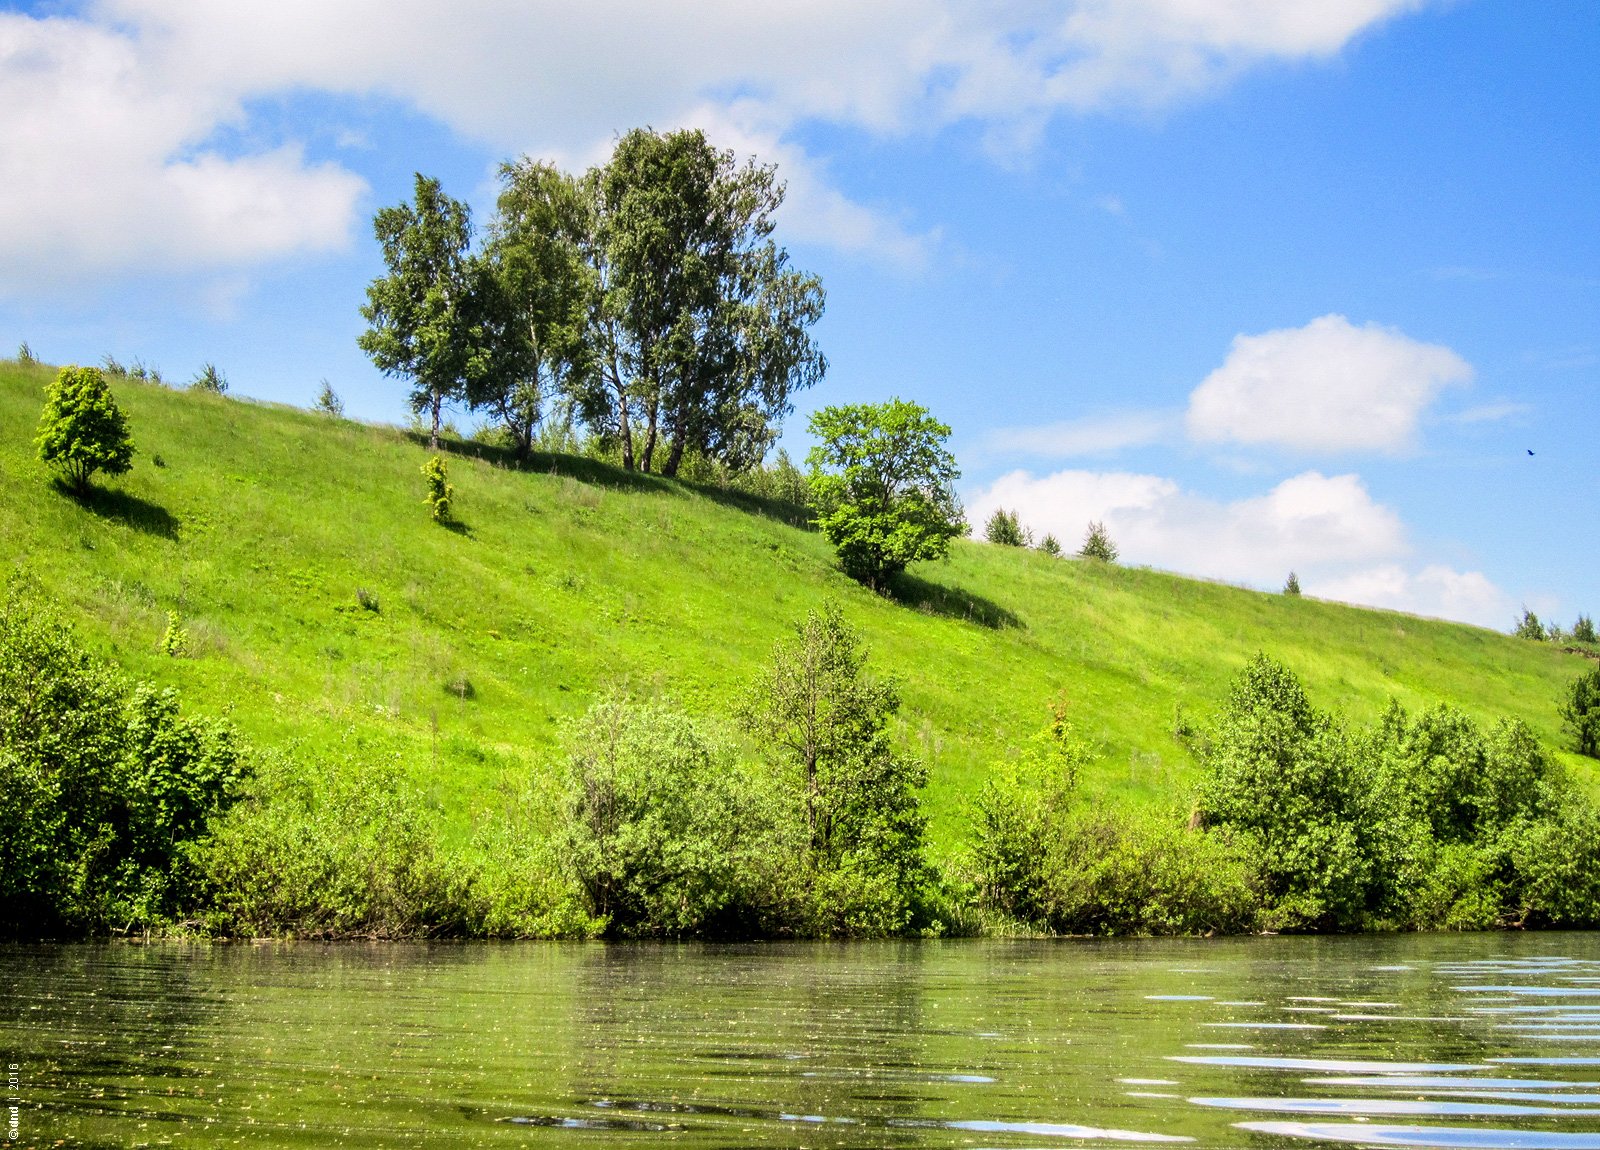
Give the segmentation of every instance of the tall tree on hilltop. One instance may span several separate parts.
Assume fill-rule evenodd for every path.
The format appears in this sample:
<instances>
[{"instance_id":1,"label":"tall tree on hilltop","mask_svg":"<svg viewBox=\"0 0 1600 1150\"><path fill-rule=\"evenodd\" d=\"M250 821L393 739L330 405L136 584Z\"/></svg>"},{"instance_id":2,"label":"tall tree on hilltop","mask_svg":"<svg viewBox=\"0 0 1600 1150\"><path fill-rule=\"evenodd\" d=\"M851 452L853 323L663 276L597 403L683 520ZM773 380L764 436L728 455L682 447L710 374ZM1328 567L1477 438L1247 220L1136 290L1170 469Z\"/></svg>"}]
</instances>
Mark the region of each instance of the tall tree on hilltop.
<instances>
[{"instance_id":1,"label":"tall tree on hilltop","mask_svg":"<svg viewBox=\"0 0 1600 1150\"><path fill-rule=\"evenodd\" d=\"M474 330L477 306L473 289L474 272L468 253L472 236L468 206L444 194L438 180L416 174L414 202L381 209L374 218L374 230L390 273L371 282L362 314L370 325L357 342L384 374L409 377L414 384L410 399L414 412L431 414L430 448L437 449L442 403L466 395L470 376L483 369L480 333Z\"/></svg>"},{"instance_id":2,"label":"tall tree on hilltop","mask_svg":"<svg viewBox=\"0 0 1600 1150\"><path fill-rule=\"evenodd\" d=\"M492 411L511 435L519 455L526 455L546 403L560 395L581 401L594 387L596 360L587 329L595 298L594 278L584 261L583 249L589 230L589 214L578 181L548 164L526 159L500 167L502 189L485 254L474 262L478 319L483 341L481 368L469 385L469 402Z\"/></svg>"},{"instance_id":3,"label":"tall tree on hilltop","mask_svg":"<svg viewBox=\"0 0 1600 1150\"><path fill-rule=\"evenodd\" d=\"M663 443L667 453L658 470L673 476L689 450L711 455L738 469L760 460L773 436L772 424L792 410L790 396L821 379L827 364L806 330L822 315L824 301L820 280L788 267L788 254L771 240L772 216L785 194L771 166L736 163L732 152L716 150L698 130L662 134L639 128L620 139L609 162L585 176L592 214L586 253L597 289L590 327L600 373L583 406L593 422L619 441L625 467L653 471Z\"/></svg>"}]
</instances>

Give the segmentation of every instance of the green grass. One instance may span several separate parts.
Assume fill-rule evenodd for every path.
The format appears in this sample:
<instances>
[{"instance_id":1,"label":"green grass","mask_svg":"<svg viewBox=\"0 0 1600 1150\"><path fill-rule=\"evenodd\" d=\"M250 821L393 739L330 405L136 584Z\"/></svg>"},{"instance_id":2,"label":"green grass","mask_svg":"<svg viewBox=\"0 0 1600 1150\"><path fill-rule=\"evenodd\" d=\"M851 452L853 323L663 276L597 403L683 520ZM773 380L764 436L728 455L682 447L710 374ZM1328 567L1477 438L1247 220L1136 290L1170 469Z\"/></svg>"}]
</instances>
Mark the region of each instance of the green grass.
<instances>
[{"instance_id":1,"label":"green grass","mask_svg":"<svg viewBox=\"0 0 1600 1150\"><path fill-rule=\"evenodd\" d=\"M138 447L134 468L84 505L57 490L31 445L50 368L0 363L0 538L10 565L28 572L78 620L80 633L134 674L180 687L190 708L225 712L257 744L399 752L457 828L464 830L507 774L545 771L559 750L561 723L612 687L669 695L697 715L722 720L792 621L832 600L865 635L875 670L901 678L904 702L897 736L930 765L935 838L946 849L962 836L962 808L991 764L1044 724L1049 701L1064 692L1074 721L1100 752L1085 787L1138 802L1184 802L1196 766L1172 733L1176 710L1203 722L1249 655L1262 649L1294 667L1317 702L1366 721L1393 695L1410 708L1449 699L1481 718L1519 716L1551 746L1561 743L1555 698L1584 665L1576 656L1477 628L1254 591L1142 569L1058 560L1031 551L959 542L949 562L919 566L898 600L877 597L842 577L821 537L791 525L795 509L613 469L579 457L541 456L521 472L474 445L453 445L456 530L430 522L420 469L429 452L406 433L289 409L123 381L113 383ZM172 659L160 651L170 609L190 631L189 657ZM1589 761L1562 754L1592 784ZM357 591L376 597L378 611L362 608Z\"/></svg>"}]
</instances>

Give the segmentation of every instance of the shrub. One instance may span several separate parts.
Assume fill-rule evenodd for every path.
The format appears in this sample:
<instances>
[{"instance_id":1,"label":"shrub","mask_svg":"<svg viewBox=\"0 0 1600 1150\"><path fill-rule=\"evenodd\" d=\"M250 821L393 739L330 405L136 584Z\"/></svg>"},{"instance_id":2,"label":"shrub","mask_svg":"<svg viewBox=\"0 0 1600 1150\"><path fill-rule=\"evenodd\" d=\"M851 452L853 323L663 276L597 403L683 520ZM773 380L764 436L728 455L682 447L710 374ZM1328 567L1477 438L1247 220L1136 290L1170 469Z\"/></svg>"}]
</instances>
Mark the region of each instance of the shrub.
<instances>
[{"instance_id":1,"label":"shrub","mask_svg":"<svg viewBox=\"0 0 1600 1150\"><path fill-rule=\"evenodd\" d=\"M1115 562L1119 553L1117 548L1111 539L1108 531L1102 522L1094 521L1089 524L1084 541L1078 553L1080 557L1111 563Z\"/></svg>"},{"instance_id":2,"label":"shrub","mask_svg":"<svg viewBox=\"0 0 1600 1150\"><path fill-rule=\"evenodd\" d=\"M188 634L186 629L181 626L180 617L176 611L168 611L167 616L167 626L161 641L161 651L168 656L176 658L186 654L188 643Z\"/></svg>"},{"instance_id":3,"label":"shrub","mask_svg":"<svg viewBox=\"0 0 1600 1150\"><path fill-rule=\"evenodd\" d=\"M221 371L212 363L207 361L189 384L191 390L207 392L219 395L225 394L229 387L228 381Z\"/></svg>"},{"instance_id":4,"label":"shrub","mask_svg":"<svg viewBox=\"0 0 1600 1150\"><path fill-rule=\"evenodd\" d=\"M1570 683L1560 706L1564 729L1572 738L1574 748L1579 754L1600 759L1600 663L1596 663Z\"/></svg>"},{"instance_id":5,"label":"shrub","mask_svg":"<svg viewBox=\"0 0 1600 1150\"><path fill-rule=\"evenodd\" d=\"M320 390L313 406L314 410L331 418L338 419L343 417L344 409L342 401L331 386L327 379L322 379L320 383Z\"/></svg>"},{"instance_id":6,"label":"shrub","mask_svg":"<svg viewBox=\"0 0 1600 1150\"><path fill-rule=\"evenodd\" d=\"M1022 526L1017 512L997 508L988 519L985 526L985 539L992 544L1019 547L1027 546L1031 541L1026 531Z\"/></svg>"},{"instance_id":7,"label":"shrub","mask_svg":"<svg viewBox=\"0 0 1600 1150\"><path fill-rule=\"evenodd\" d=\"M1201 755L1205 773L1197 797L1201 825L1234 834L1259 871L1273 926L1349 930L1395 910L1407 847L1415 838L1404 804L1382 775L1372 755L1359 754L1335 720L1313 709L1297 678L1283 665L1258 653L1236 680L1227 704Z\"/></svg>"},{"instance_id":8,"label":"shrub","mask_svg":"<svg viewBox=\"0 0 1600 1150\"><path fill-rule=\"evenodd\" d=\"M1547 637L1545 630L1537 615L1529 609L1524 608L1522 618L1513 629L1512 633L1515 637L1532 641L1545 641Z\"/></svg>"},{"instance_id":9,"label":"shrub","mask_svg":"<svg viewBox=\"0 0 1600 1150\"><path fill-rule=\"evenodd\" d=\"M1594 625L1589 616L1580 614L1574 624L1571 637L1576 642L1591 644L1600 643L1600 638L1597 637Z\"/></svg>"},{"instance_id":10,"label":"shrub","mask_svg":"<svg viewBox=\"0 0 1600 1150\"><path fill-rule=\"evenodd\" d=\"M894 684L872 680L863 673L866 656L857 633L834 606L796 623L794 639L777 644L767 670L746 694L740 713L747 728L763 741L779 772L780 786L802 819L798 857L804 889L803 933L824 935L884 935L914 927L926 905L932 876L922 854L925 824L918 793L927 780L922 764L894 752L886 727L900 705Z\"/></svg>"},{"instance_id":11,"label":"shrub","mask_svg":"<svg viewBox=\"0 0 1600 1150\"><path fill-rule=\"evenodd\" d=\"M181 717L175 693L131 683L83 650L52 608L14 590L0 609L0 883L0 933L50 934L101 931L115 925L151 924L180 911L192 901L191 848L211 819L232 802L245 767L232 730L224 723Z\"/></svg>"},{"instance_id":12,"label":"shrub","mask_svg":"<svg viewBox=\"0 0 1600 1150\"><path fill-rule=\"evenodd\" d=\"M425 462L421 469L425 480L426 490L425 502L429 505L433 521L437 523L448 523L451 517L454 489L447 481L447 471L445 462L441 456L433 455Z\"/></svg>"},{"instance_id":13,"label":"shrub","mask_svg":"<svg viewBox=\"0 0 1600 1150\"><path fill-rule=\"evenodd\" d=\"M615 698L595 705L572 730L560 850L587 898L590 911L613 934L624 936L743 935L761 933L786 916L782 894L794 843L789 840L794 821L784 817L770 780L741 768L728 749L706 738L686 717L662 706Z\"/></svg>"},{"instance_id":14,"label":"shrub","mask_svg":"<svg viewBox=\"0 0 1600 1150\"><path fill-rule=\"evenodd\" d=\"M99 369L69 366L63 367L48 388L36 440L39 458L57 469L65 486L81 495L88 493L91 477L98 471L119 475L130 470L134 451L126 420L113 399Z\"/></svg>"},{"instance_id":15,"label":"shrub","mask_svg":"<svg viewBox=\"0 0 1600 1150\"><path fill-rule=\"evenodd\" d=\"M1282 592L1287 596L1299 597L1302 593L1301 588L1296 572L1290 571Z\"/></svg>"},{"instance_id":16,"label":"shrub","mask_svg":"<svg viewBox=\"0 0 1600 1150\"><path fill-rule=\"evenodd\" d=\"M1060 557L1062 553L1061 545L1053 534L1047 533L1039 545L1039 550L1043 553L1052 557Z\"/></svg>"},{"instance_id":17,"label":"shrub","mask_svg":"<svg viewBox=\"0 0 1600 1150\"><path fill-rule=\"evenodd\" d=\"M314 937L401 937L432 933L461 933L465 900L438 846L443 834L439 816L394 760L376 759L352 749L340 758L302 763L282 754L267 757L242 800L195 850L195 865L207 895L206 925L215 933L258 937L289 934Z\"/></svg>"},{"instance_id":18,"label":"shrub","mask_svg":"<svg viewBox=\"0 0 1600 1150\"><path fill-rule=\"evenodd\" d=\"M16 355L16 362L22 366L34 366L39 362L28 341L23 341L18 347Z\"/></svg>"}]
</instances>

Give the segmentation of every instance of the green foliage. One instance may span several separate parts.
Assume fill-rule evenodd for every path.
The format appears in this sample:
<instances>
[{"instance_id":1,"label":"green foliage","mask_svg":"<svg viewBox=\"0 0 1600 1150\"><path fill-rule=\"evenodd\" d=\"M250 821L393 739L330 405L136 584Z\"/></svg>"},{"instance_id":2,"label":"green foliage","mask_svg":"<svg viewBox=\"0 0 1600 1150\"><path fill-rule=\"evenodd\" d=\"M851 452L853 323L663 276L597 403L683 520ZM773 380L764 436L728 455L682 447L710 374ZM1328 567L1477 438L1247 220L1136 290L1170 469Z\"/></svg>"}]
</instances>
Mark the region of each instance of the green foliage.
<instances>
[{"instance_id":1,"label":"green foliage","mask_svg":"<svg viewBox=\"0 0 1600 1150\"><path fill-rule=\"evenodd\" d=\"M1544 627L1536 614L1524 607L1522 618L1513 629L1512 633L1516 638L1538 642L1543 642L1548 638Z\"/></svg>"},{"instance_id":2,"label":"green foliage","mask_svg":"<svg viewBox=\"0 0 1600 1150\"><path fill-rule=\"evenodd\" d=\"M188 631L182 627L179 615L176 611L168 611L167 616L167 626L161 641L161 649L167 656L175 658L186 655L188 646Z\"/></svg>"},{"instance_id":3,"label":"green foliage","mask_svg":"<svg viewBox=\"0 0 1600 1150\"><path fill-rule=\"evenodd\" d=\"M229 385L227 379L214 363L207 361L189 384L190 389L218 395L224 394L228 391Z\"/></svg>"},{"instance_id":4,"label":"green foliage","mask_svg":"<svg viewBox=\"0 0 1600 1150\"><path fill-rule=\"evenodd\" d=\"M952 540L965 533L965 522L953 485L960 472L945 445L951 430L918 405L897 399L884 403L825 407L812 415L808 429L822 441L809 451L810 497L819 529L837 551L845 573L876 589L913 562L945 557Z\"/></svg>"},{"instance_id":5,"label":"green foliage","mask_svg":"<svg viewBox=\"0 0 1600 1150\"><path fill-rule=\"evenodd\" d=\"M1299 597L1302 593L1300 584L1296 573L1292 570L1288 576L1283 591L1286 596Z\"/></svg>"},{"instance_id":6,"label":"green foliage","mask_svg":"<svg viewBox=\"0 0 1600 1150\"><path fill-rule=\"evenodd\" d=\"M922 764L895 752L886 728L900 703L894 684L865 677L860 634L845 622L837 607L810 612L795 628L794 639L775 646L770 665L746 696L740 711L746 727L760 739L779 769L783 791L797 804L802 822L799 857L803 878L803 933L822 935L879 935L899 933L911 925L927 898L930 874L922 853L926 822L917 793L927 782Z\"/></svg>"},{"instance_id":7,"label":"green foliage","mask_svg":"<svg viewBox=\"0 0 1600 1150\"><path fill-rule=\"evenodd\" d=\"M1560 710L1565 730L1572 739L1574 749L1580 754L1593 758L1600 758L1600 663L1595 663L1583 674L1572 680L1561 702Z\"/></svg>"},{"instance_id":8,"label":"green foliage","mask_svg":"<svg viewBox=\"0 0 1600 1150\"><path fill-rule=\"evenodd\" d=\"M15 590L0 609L0 901L0 933L29 935L102 931L114 926L157 923L192 902L191 850L211 818L230 803L245 769L231 729L224 723L181 717L175 693L130 682L82 649L55 610Z\"/></svg>"},{"instance_id":9,"label":"green foliage","mask_svg":"<svg viewBox=\"0 0 1600 1150\"><path fill-rule=\"evenodd\" d=\"M1580 614L1574 624L1571 637L1574 641L1589 644L1600 644L1600 640L1597 636L1593 622L1589 616Z\"/></svg>"},{"instance_id":10,"label":"green foliage","mask_svg":"<svg viewBox=\"0 0 1600 1150\"><path fill-rule=\"evenodd\" d=\"M790 268L787 253L770 238L785 191L771 166L736 162L732 152L714 148L698 129L663 133L638 128L619 138L609 162L585 176L583 186L591 213L582 251L598 298L588 336L601 369L581 396L581 407L595 432L618 443L624 469L653 470L658 444L666 451L660 472L671 477L691 450L740 470L761 459L776 436L775 424L792 410L791 396L821 380L827 363L808 333L824 312L824 295L819 278Z\"/></svg>"},{"instance_id":11,"label":"green foliage","mask_svg":"<svg viewBox=\"0 0 1600 1150\"><path fill-rule=\"evenodd\" d=\"M985 525L984 536L987 542L1004 546L1023 547L1031 544L1031 534L1021 525L1017 511L998 508L991 514Z\"/></svg>"},{"instance_id":12,"label":"green foliage","mask_svg":"<svg viewBox=\"0 0 1600 1150\"><path fill-rule=\"evenodd\" d=\"M1174 816L1099 807L1076 798L1076 776L1091 757L1057 704L1052 723L1016 758L995 766L973 805L972 860L984 906L1039 931L1086 934L1185 934L1248 929L1259 906L1252 867L1224 836L1208 836L1187 828Z\"/></svg>"},{"instance_id":13,"label":"green foliage","mask_svg":"<svg viewBox=\"0 0 1600 1150\"><path fill-rule=\"evenodd\" d=\"M665 707L616 698L594 705L573 730L563 806L566 816L559 850L587 897L590 910L612 934L623 936L752 935L770 931L787 917L788 868L794 856L793 819L788 817L769 776L742 768L729 749L707 739L687 718Z\"/></svg>"},{"instance_id":14,"label":"green foliage","mask_svg":"<svg viewBox=\"0 0 1600 1150\"><path fill-rule=\"evenodd\" d=\"M39 361L28 342L24 341L19 344L16 355L16 362L21 366L28 367L37 365Z\"/></svg>"},{"instance_id":15,"label":"green foliage","mask_svg":"<svg viewBox=\"0 0 1600 1150\"><path fill-rule=\"evenodd\" d=\"M1061 545L1053 534L1047 533L1039 544L1039 551L1053 558L1059 558L1063 553Z\"/></svg>"},{"instance_id":16,"label":"green foliage","mask_svg":"<svg viewBox=\"0 0 1600 1150\"><path fill-rule=\"evenodd\" d=\"M1115 562L1119 553L1117 548L1111 539L1108 530L1102 522L1094 521L1089 524L1083 543L1078 551L1079 557L1111 563Z\"/></svg>"},{"instance_id":17,"label":"green foliage","mask_svg":"<svg viewBox=\"0 0 1600 1150\"><path fill-rule=\"evenodd\" d=\"M268 756L244 797L197 850L196 867L205 876L206 926L215 933L255 937L289 934L312 937L391 937L460 931L462 898L439 846L442 837L437 813L393 761L347 751L343 756L301 763L285 755Z\"/></svg>"},{"instance_id":18,"label":"green foliage","mask_svg":"<svg viewBox=\"0 0 1600 1150\"><path fill-rule=\"evenodd\" d=\"M1222 718L1209 737L1199 808L1203 823L1233 835L1260 874L1265 923L1281 928L1348 929L1387 925L1481 929L1496 925L1587 921L1600 911L1590 883L1569 899L1552 876L1566 873L1564 861L1543 853L1556 847L1589 859L1597 848L1577 841L1596 813L1523 723L1505 719L1486 731L1457 709L1439 704L1413 720L1395 703L1372 729L1350 735L1332 717L1314 710L1289 669L1259 654L1241 676Z\"/></svg>"},{"instance_id":19,"label":"green foliage","mask_svg":"<svg viewBox=\"0 0 1600 1150\"><path fill-rule=\"evenodd\" d=\"M342 401L332 387L328 380L324 378L320 383L320 389L317 397L313 405L313 410L334 419L343 418L344 408Z\"/></svg>"},{"instance_id":20,"label":"green foliage","mask_svg":"<svg viewBox=\"0 0 1600 1150\"><path fill-rule=\"evenodd\" d=\"M414 203L383 208L374 217L374 230L383 250L388 274L371 282L361 311L369 326L357 342L383 374L412 380L411 402L414 413L429 412L430 448L437 450L443 403L465 395L475 355L481 354L475 320L474 278L468 254L471 235L469 207L443 193L438 179L415 175Z\"/></svg>"},{"instance_id":21,"label":"green foliage","mask_svg":"<svg viewBox=\"0 0 1600 1150\"><path fill-rule=\"evenodd\" d=\"M436 523L449 523L451 518L454 488L448 481L446 463L440 455L433 455L423 465L421 471L425 481L426 491L425 502L429 505L432 518Z\"/></svg>"},{"instance_id":22,"label":"green foliage","mask_svg":"<svg viewBox=\"0 0 1600 1150\"><path fill-rule=\"evenodd\" d=\"M94 367L64 366L48 388L35 442L40 459L56 468L65 486L80 495L87 493L94 473L121 474L131 469L134 450L126 420L111 395L101 372Z\"/></svg>"},{"instance_id":23,"label":"green foliage","mask_svg":"<svg viewBox=\"0 0 1600 1150\"><path fill-rule=\"evenodd\" d=\"M1198 794L1198 811L1204 826L1225 828L1243 842L1258 871L1277 926L1349 930L1364 925L1368 916L1394 910L1394 884L1412 829L1386 789L1370 758L1352 753L1348 737L1338 724L1312 707L1295 675L1282 665L1258 653L1239 677L1203 756L1206 773Z\"/></svg>"}]
</instances>

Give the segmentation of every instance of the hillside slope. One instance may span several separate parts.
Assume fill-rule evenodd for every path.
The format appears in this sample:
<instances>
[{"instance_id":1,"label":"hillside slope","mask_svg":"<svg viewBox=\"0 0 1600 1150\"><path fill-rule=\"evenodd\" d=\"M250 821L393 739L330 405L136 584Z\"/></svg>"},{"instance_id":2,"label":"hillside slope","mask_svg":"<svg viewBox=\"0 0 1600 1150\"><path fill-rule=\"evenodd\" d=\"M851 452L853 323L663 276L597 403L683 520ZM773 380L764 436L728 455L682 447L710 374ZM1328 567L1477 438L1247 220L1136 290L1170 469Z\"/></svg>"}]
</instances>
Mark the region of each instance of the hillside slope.
<instances>
[{"instance_id":1,"label":"hillside slope","mask_svg":"<svg viewBox=\"0 0 1600 1150\"><path fill-rule=\"evenodd\" d=\"M401 755L461 828L506 772L544 771L557 751L561 723L613 686L668 694L696 714L723 719L792 621L833 600L866 636L873 668L903 681L900 738L931 765L935 838L947 847L960 835L961 809L988 765L1041 726L1049 700L1064 692L1075 722L1101 754L1085 786L1138 801L1183 801L1195 766L1172 734L1176 712L1203 721L1250 654L1263 649L1297 669L1315 700L1365 720L1394 695L1410 708L1450 699L1480 717L1519 716L1553 747L1560 742L1555 697L1582 666L1574 656L1477 628L1253 591L1146 570L1051 559L1038 553L960 542L948 562L916 568L900 601L873 596L838 573L825 540L791 524L794 509L616 470L584 459L543 455L519 472L461 446L451 460L459 530L429 522L419 471L428 451L402 431L126 381L113 384L138 446L134 469L84 506L53 488L31 445L49 369L0 363L0 536L10 568L25 570L67 608L84 636L135 674L180 687L192 708L228 712L255 742L317 750L342 742ZM188 658L167 658L159 649L172 610L190 633ZM1588 761L1563 756L1585 780Z\"/></svg>"}]
</instances>

